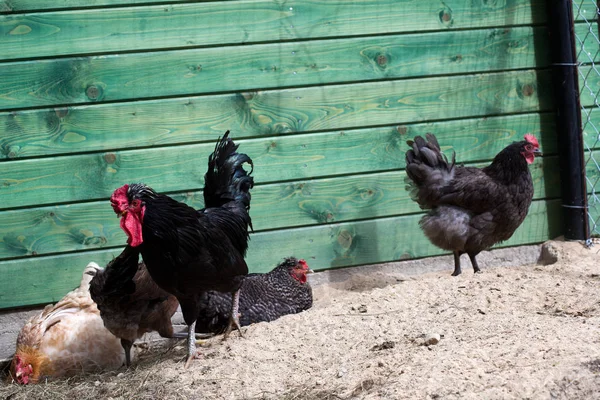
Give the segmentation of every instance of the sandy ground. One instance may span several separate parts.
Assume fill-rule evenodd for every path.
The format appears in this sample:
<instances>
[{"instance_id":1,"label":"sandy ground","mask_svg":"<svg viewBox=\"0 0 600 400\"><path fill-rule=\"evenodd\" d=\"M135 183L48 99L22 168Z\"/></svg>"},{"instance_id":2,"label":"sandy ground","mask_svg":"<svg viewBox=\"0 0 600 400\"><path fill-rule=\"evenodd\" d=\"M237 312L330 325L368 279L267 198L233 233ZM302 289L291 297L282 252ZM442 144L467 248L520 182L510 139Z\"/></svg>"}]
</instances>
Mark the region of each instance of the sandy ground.
<instances>
[{"instance_id":1,"label":"sandy ground","mask_svg":"<svg viewBox=\"0 0 600 400\"><path fill-rule=\"evenodd\" d=\"M203 347L204 357L185 370L183 366L185 352L183 342L173 342L170 348L148 350L132 368L25 387L3 384L0 388L0 398L13 399L161 398L166 399L200 398L207 399L576 399L600 399L600 245L587 249L577 243L549 242L546 249L559 260L551 265L527 265L504 268L488 268L481 274L474 275L468 266L459 278L450 277L451 270L414 277L399 276L386 280L394 283L384 287L376 276L357 275L343 283L318 287L315 291L315 307L307 312L285 317L269 324L263 323L244 328L244 339L234 333L226 343L219 337L208 340ZM426 345L427 335L440 335L439 343Z\"/></svg>"}]
</instances>

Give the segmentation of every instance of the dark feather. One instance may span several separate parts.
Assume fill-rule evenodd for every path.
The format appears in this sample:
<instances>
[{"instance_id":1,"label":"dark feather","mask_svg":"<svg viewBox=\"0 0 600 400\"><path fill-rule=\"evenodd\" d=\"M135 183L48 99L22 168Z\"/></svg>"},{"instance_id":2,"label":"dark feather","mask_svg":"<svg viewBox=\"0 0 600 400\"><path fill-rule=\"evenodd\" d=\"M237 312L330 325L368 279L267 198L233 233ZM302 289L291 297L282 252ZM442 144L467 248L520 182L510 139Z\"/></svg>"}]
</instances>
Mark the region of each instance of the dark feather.
<instances>
[{"instance_id":1,"label":"dark feather","mask_svg":"<svg viewBox=\"0 0 600 400\"><path fill-rule=\"evenodd\" d=\"M437 138L431 134L426 134L426 140L419 136L415 137L411 149L406 152L406 164L407 181L412 197L423 209L430 210L421 220L421 227L432 242L443 249L476 254L498 242L508 239L525 218L533 196L533 184L526 160L520 153L527 142L517 142L508 146L498 154L490 165L484 168L455 166L455 154L450 162L442 153Z\"/></svg>"},{"instance_id":2,"label":"dark feather","mask_svg":"<svg viewBox=\"0 0 600 400\"><path fill-rule=\"evenodd\" d=\"M245 163L252 165L252 160L245 154L237 153L238 146L230 139L228 131L217 143L214 151L209 158L204 187L205 208L198 211L165 195L146 195L147 191L130 192L131 200L140 198L145 208L142 229L143 242L141 246L141 254L150 274L156 283L166 291L176 296L180 303L185 321L189 326L197 316L197 304L202 292L216 290L232 293L238 289L248 270L244 257L247 249L251 224L249 212L251 197L249 192L253 185L253 178L242 168Z\"/></svg>"}]
</instances>

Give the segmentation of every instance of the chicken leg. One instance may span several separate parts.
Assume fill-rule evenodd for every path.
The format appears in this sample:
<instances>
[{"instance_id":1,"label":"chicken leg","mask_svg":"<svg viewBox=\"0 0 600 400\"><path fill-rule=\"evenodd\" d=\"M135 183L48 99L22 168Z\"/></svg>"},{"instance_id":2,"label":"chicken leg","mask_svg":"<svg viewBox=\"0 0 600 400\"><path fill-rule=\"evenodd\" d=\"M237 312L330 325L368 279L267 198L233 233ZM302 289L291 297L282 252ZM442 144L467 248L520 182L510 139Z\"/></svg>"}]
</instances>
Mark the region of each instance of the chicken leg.
<instances>
[{"instance_id":1,"label":"chicken leg","mask_svg":"<svg viewBox=\"0 0 600 400\"><path fill-rule=\"evenodd\" d=\"M474 270L474 273L480 273L481 271L478 265L476 259L476 255L479 253L468 253L470 259Z\"/></svg>"},{"instance_id":2,"label":"chicken leg","mask_svg":"<svg viewBox=\"0 0 600 400\"><path fill-rule=\"evenodd\" d=\"M187 339L188 351L188 358L184 367L187 369L191 363L193 359L201 357L196 348L195 330L196 320L188 326L188 335Z\"/></svg>"},{"instance_id":3,"label":"chicken leg","mask_svg":"<svg viewBox=\"0 0 600 400\"><path fill-rule=\"evenodd\" d=\"M241 337L243 337L239 320L239 304L240 288L236 292L232 293L232 307L228 326L224 334L223 340L226 340L234 326L238 330Z\"/></svg>"},{"instance_id":4,"label":"chicken leg","mask_svg":"<svg viewBox=\"0 0 600 400\"><path fill-rule=\"evenodd\" d=\"M124 350L125 354L125 361L126 367L129 367L131 363L131 350L133 343L132 341L125 339L121 339L121 344Z\"/></svg>"},{"instance_id":5,"label":"chicken leg","mask_svg":"<svg viewBox=\"0 0 600 400\"><path fill-rule=\"evenodd\" d=\"M452 272L452 276L457 276L461 274L461 272L460 257L462 253L458 251L454 251L454 258L455 268L453 274Z\"/></svg>"}]
</instances>

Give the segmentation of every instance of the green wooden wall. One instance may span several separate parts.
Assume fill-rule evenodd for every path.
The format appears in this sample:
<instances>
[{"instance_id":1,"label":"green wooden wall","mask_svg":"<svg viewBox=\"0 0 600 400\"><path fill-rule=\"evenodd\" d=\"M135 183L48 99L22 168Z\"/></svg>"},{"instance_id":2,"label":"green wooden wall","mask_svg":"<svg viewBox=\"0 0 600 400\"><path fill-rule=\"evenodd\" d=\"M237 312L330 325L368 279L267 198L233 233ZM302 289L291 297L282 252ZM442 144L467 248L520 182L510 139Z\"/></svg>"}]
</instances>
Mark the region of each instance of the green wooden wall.
<instances>
[{"instance_id":1,"label":"green wooden wall","mask_svg":"<svg viewBox=\"0 0 600 400\"><path fill-rule=\"evenodd\" d=\"M416 225L422 213L403 188L405 141L417 134L436 133L444 150L457 152L457 160L470 165L485 165L500 149L529 132L540 137L545 155L531 167L535 182L535 197L528 218L506 245L537 243L560 234L558 176L544 0L232 0L228 1L138 0L0 0L0 309L55 301L79 282L82 269L90 260L103 264L120 251L126 239L107 200L114 189L127 182L142 181L195 207L202 207L201 189L207 160L217 138L230 128L242 151L254 158L256 183L251 212L255 228L247 258L252 271L269 271L281 258L290 255L306 258L314 270L422 257L443 253L429 243Z\"/></svg>"}]
</instances>

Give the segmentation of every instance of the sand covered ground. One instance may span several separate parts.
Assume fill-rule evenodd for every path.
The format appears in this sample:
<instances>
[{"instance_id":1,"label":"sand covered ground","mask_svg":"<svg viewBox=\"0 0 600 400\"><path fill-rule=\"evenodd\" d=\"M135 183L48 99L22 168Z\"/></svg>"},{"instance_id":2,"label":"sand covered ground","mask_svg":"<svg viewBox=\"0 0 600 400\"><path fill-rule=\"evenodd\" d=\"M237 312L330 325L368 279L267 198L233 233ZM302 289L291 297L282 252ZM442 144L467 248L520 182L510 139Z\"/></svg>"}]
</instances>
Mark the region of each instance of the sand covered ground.
<instances>
[{"instance_id":1,"label":"sand covered ground","mask_svg":"<svg viewBox=\"0 0 600 400\"><path fill-rule=\"evenodd\" d=\"M600 399L600 244L588 249L578 243L551 242L546 245L548 253L558 261L548 265L516 265L512 267L485 268L483 273L474 275L467 261L459 278L450 277L451 270L412 277L397 275L385 285L371 276L358 273L345 282L315 288L315 306L307 312L244 328L244 339L234 333L226 343L219 337L208 340L203 347L204 355L187 370L183 369L185 350L182 341L171 342L168 346L146 350L131 368L23 387L12 384L0 386L0 398L13 399L152 399L516 399Z\"/></svg>"}]
</instances>

